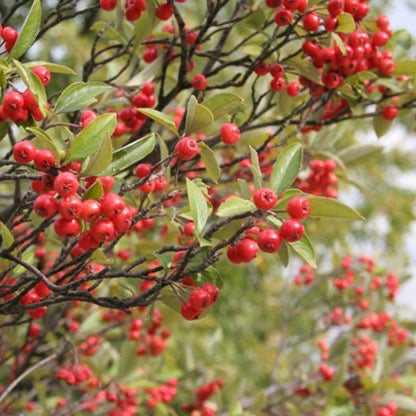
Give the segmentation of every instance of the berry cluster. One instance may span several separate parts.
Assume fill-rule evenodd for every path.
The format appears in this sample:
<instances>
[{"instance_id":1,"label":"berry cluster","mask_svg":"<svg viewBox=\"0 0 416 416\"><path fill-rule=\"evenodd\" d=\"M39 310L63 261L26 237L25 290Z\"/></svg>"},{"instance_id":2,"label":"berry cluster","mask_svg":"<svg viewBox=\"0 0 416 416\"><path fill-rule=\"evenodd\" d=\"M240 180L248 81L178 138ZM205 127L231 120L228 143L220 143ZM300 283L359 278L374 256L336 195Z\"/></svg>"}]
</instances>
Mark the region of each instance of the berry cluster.
<instances>
[{"instance_id":1,"label":"berry cluster","mask_svg":"<svg viewBox=\"0 0 416 416\"><path fill-rule=\"evenodd\" d=\"M279 250L282 240L289 242L295 242L299 240L303 237L305 231L301 220L309 216L311 209L310 203L306 197L302 196L295 196L290 199L286 207L286 212L291 217L283 221L279 231L273 228L265 228L263 229L258 226L253 227L245 231L243 237L237 242L229 246L227 250L227 256L230 261L235 264L251 262L256 256L259 249L266 253L275 253ZM278 200L276 193L272 189L266 188L261 188L254 193L253 200L257 208L261 211L268 211L274 208Z\"/></svg>"},{"instance_id":2,"label":"berry cluster","mask_svg":"<svg viewBox=\"0 0 416 416\"><path fill-rule=\"evenodd\" d=\"M308 265L302 265L300 269L298 274L294 277L294 284L297 286L303 286L301 285L307 286L311 284L315 279L315 275L312 270L312 268Z\"/></svg>"},{"instance_id":3,"label":"berry cluster","mask_svg":"<svg viewBox=\"0 0 416 416\"><path fill-rule=\"evenodd\" d=\"M167 383L154 388L147 389L146 392L150 397L146 402L146 407L151 408L156 407L159 402L164 403L168 403L172 401L178 393L177 386L178 382L176 378L173 378L169 380L168 379Z\"/></svg>"},{"instance_id":4,"label":"berry cluster","mask_svg":"<svg viewBox=\"0 0 416 416\"><path fill-rule=\"evenodd\" d=\"M194 320L199 318L204 311L215 303L219 293L219 289L215 285L211 283L205 283L202 287L194 289L190 294L188 300L182 305L181 309L181 313L184 318L188 320Z\"/></svg>"},{"instance_id":5,"label":"berry cluster","mask_svg":"<svg viewBox=\"0 0 416 416\"><path fill-rule=\"evenodd\" d=\"M215 411L210 407L205 404L219 389L221 389L224 383L221 379L218 379L202 385L197 388L196 393L196 402L193 404L189 404L183 405L183 410L190 412L192 416L196 415L199 416L215 416Z\"/></svg>"},{"instance_id":6,"label":"berry cluster","mask_svg":"<svg viewBox=\"0 0 416 416\"><path fill-rule=\"evenodd\" d=\"M1 104L0 105L0 122L6 122L10 119L17 124L21 124L27 121L30 115L36 121L40 121L44 119L45 116L40 109L37 100L28 88L21 93L17 91L8 91L4 96ZM32 72L37 76L44 86L48 85L51 79L50 71L45 66L36 66L32 68Z\"/></svg>"},{"instance_id":7,"label":"berry cluster","mask_svg":"<svg viewBox=\"0 0 416 416\"><path fill-rule=\"evenodd\" d=\"M338 194L337 190L333 187L338 183L338 178L334 172L336 168L336 162L330 159L324 161L316 159L309 162L309 167L311 171L304 181L297 177L296 183L300 190L306 193L321 196L325 196L331 198L337 198Z\"/></svg>"},{"instance_id":8,"label":"berry cluster","mask_svg":"<svg viewBox=\"0 0 416 416\"><path fill-rule=\"evenodd\" d=\"M88 380L92 377L93 373L90 367L86 364L75 364L73 365L59 368L56 374L56 378L63 381L69 385L78 385L83 383Z\"/></svg>"}]
</instances>

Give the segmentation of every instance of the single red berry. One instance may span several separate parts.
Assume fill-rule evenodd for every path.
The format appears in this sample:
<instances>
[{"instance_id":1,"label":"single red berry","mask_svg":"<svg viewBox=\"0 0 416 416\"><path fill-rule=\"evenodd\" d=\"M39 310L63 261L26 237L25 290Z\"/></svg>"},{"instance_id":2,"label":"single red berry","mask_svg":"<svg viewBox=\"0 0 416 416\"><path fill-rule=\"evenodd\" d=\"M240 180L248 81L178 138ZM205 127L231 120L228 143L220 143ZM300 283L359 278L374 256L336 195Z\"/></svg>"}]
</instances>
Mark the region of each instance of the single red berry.
<instances>
[{"instance_id":1,"label":"single red berry","mask_svg":"<svg viewBox=\"0 0 416 416\"><path fill-rule=\"evenodd\" d=\"M239 264L243 262L242 261L239 256L238 253L237 249L237 245L230 245L227 249L227 256L230 261L235 264Z\"/></svg>"},{"instance_id":2,"label":"single red berry","mask_svg":"<svg viewBox=\"0 0 416 416\"><path fill-rule=\"evenodd\" d=\"M154 94L155 90L155 84L152 82L146 82L142 87L142 93L143 93L148 96L150 96Z\"/></svg>"},{"instance_id":3,"label":"single red berry","mask_svg":"<svg viewBox=\"0 0 416 416\"><path fill-rule=\"evenodd\" d=\"M271 74L273 78L282 78L285 74L285 70L282 64L278 63L274 63L270 65L270 74Z\"/></svg>"},{"instance_id":4,"label":"single red berry","mask_svg":"<svg viewBox=\"0 0 416 416\"><path fill-rule=\"evenodd\" d=\"M261 63L257 65L254 69L254 71L257 75L262 76L263 76L269 73L269 65L265 62L261 62Z\"/></svg>"},{"instance_id":5,"label":"single red berry","mask_svg":"<svg viewBox=\"0 0 416 416\"><path fill-rule=\"evenodd\" d=\"M72 219L68 220L63 218L61 218L56 221L54 225L54 229L57 235L62 238L64 239L68 239L74 237L79 234L80 228L80 224L78 220L76 219Z\"/></svg>"},{"instance_id":6,"label":"single red berry","mask_svg":"<svg viewBox=\"0 0 416 416\"><path fill-rule=\"evenodd\" d=\"M299 1L300 0L283 0L283 4L285 8L289 10L293 10L297 9Z\"/></svg>"},{"instance_id":7,"label":"single red berry","mask_svg":"<svg viewBox=\"0 0 416 416\"><path fill-rule=\"evenodd\" d=\"M294 81L293 81L289 83L286 90L288 95L291 97L295 97L299 95L300 91L300 87L298 83Z\"/></svg>"},{"instance_id":8,"label":"single red berry","mask_svg":"<svg viewBox=\"0 0 416 416\"><path fill-rule=\"evenodd\" d=\"M193 309L201 311L210 306L211 302L211 296L208 292L201 288L197 288L199 289L196 289L190 294L189 301L190 304Z\"/></svg>"},{"instance_id":9,"label":"single red berry","mask_svg":"<svg viewBox=\"0 0 416 416\"><path fill-rule=\"evenodd\" d=\"M138 93L134 95L132 99L132 105L137 108L143 108L150 107L149 104L149 96L143 93Z\"/></svg>"},{"instance_id":10,"label":"single red berry","mask_svg":"<svg viewBox=\"0 0 416 416\"><path fill-rule=\"evenodd\" d=\"M98 201L90 199L85 201L82 204L81 214L81 218L85 221L90 222L95 222L100 217L101 211L101 205Z\"/></svg>"},{"instance_id":11,"label":"single red berry","mask_svg":"<svg viewBox=\"0 0 416 416\"><path fill-rule=\"evenodd\" d=\"M107 11L111 11L115 9L117 6L118 0L100 0L100 6L103 10Z\"/></svg>"},{"instance_id":12,"label":"single red berry","mask_svg":"<svg viewBox=\"0 0 416 416\"><path fill-rule=\"evenodd\" d=\"M250 238L244 238L237 244L236 249L236 253L241 262L247 263L253 260L257 254L259 248L257 242L253 240Z\"/></svg>"},{"instance_id":13,"label":"single red berry","mask_svg":"<svg viewBox=\"0 0 416 416\"><path fill-rule=\"evenodd\" d=\"M24 105L24 98L22 94L18 92L14 91L9 91L4 95L3 100L3 111L6 111L11 117L13 113L18 111L19 109L23 109Z\"/></svg>"},{"instance_id":14,"label":"single red berry","mask_svg":"<svg viewBox=\"0 0 416 416\"><path fill-rule=\"evenodd\" d=\"M43 86L47 86L50 82L51 78L51 74L49 70L46 67L42 66L34 66L31 71L38 77L41 82Z\"/></svg>"},{"instance_id":15,"label":"single red berry","mask_svg":"<svg viewBox=\"0 0 416 416\"><path fill-rule=\"evenodd\" d=\"M35 290L37 294L38 294L40 298L44 298L49 296L52 292L48 287L42 280L41 282L37 283L36 287L35 285Z\"/></svg>"},{"instance_id":16,"label":"single red berry","mask_svg":"<svg viewBox=\"0 0 416 416\"><path fill-rule=\"evenodd\" d=\"M181 139L180 139L176 145L175 147L175 151L180 159L183 160L190 160L201 152L198 145L195 139L193 139L190 137L185 137Z\"/></svg>"},{"instance_id":17,"label":"single red berry","mask_svg":"<svg viewBox=\"0 0 416 416\"><path fill-rule=\"evenodd\" d=\"M130 209L127 207L125 207L122 212L113 217L112 219L115 229L118 234L120 234L128 230L130 227L132 223L132 215Z\"/></svg>"},{"instance_id":18,"label":"single red berry","mask_svg":"<svg viewBox=\"0 0 416 416\"><path fill-rule=\"evenodd\" d=\"M113 187L115 183L115 178L112 176L100 176L102 177L98 177L98 179L102 186L105 194L109 193Z\"/></svg>"},{"instance_id":19,"label":"single red berry","mask_svg":"<svg viewBox=\"0 0 416 416\"><path fill-rule=\"evenodd\" d=\"M336 17L340 15L343 12L344 8L344 0L329 0L328 6L327 7L328 11L332 17Z\"/></svg>"},{"instance_id":20,"label":"single red berry","mask_svg":"<svg viewBox=\"0 0 416 416\"><path fill-rule=\"evenodd\" d=\"M18 37L18 32L14 29L12 27L8 27L8 26L2 29L1 35L4 41L10 44L14 44L16 41Z\"/></svg>"},{"instance_id":21,"label":"single red berry","mask_svg":"<svg viewBox=\"0 0 416 416\"><path fill-rule=\"evenodd\" d=\"M92 224L91 229L92 236L93 236L95 240L99 242L110 241L114 238L115 232L115 228L113 222L109 219L101 219Z\"/></svg>"},{"instance_id":22,"label":"single red berry","mask_svg":"<svg viewBox=\"0 0 416 416\"><path fill-rule=\"evenodd\" d=\"M372 44L375 47L381 47L385 45L388 41L390 37L386 32L382 31L378 31L373 35Z\"/></svg>"},{"instance_id":23,"label":"single red berry","mask_svg":"<svg viewBox=\"0 0 416 416\"><path fill-rule=\"evenodd\" d=\"M322 376L326 381L330 381L333 377L335 372L334 369L325 363L322 363L319 369L320 373Z\"/></svg>"},{"instance_id":24,"label":"single red berry","mask_svg":"<svg viewBox=\"0 0 416 416\"><path fill-rule=\"evenodd\" d=\"M319 28L321 21L320 17L315 13L313 12L309 12L303 17L302 21L304 28L308 31L317 31Z\"/></svg>"},{"instance_id":25,"label":"single red berry","mask_svg":"<svg viewBox=\"0 0 416 416\"><path fill-rule=\"evenodd\" d=\"M377 26L380 30L384 30L388 28L389 28L390 24L389 19L388 17L384 15L381 15L377 17L376 22Z\"/></svg>"},{"instance_id":26,"label":"single red berry","mask_svg":"<svg viewBox=\"0 0 416 416\"><path fill-rule=\"evenodd\" d=\"M277 8L281 6L282 0L266 0L266 5L270 8Z\"/></svg>"},{"instance_id":27,"label":"single red berry","mask_svg":"<svg viewBox=\"0 0 416 416\"><path fill-rule=\"evenodd\" d=\"M77 176L70 172L62 172L55 178L54 183L54 188L58 194L62 197L66 197L74 194L78 191L79 183Z\"/></svg>"},{"instance_id":28,"label":"single red berry","mask_svg":"<svg viewBox=\"0 0 416 416\"><path fill-rule=\"evenodd\" d=\"M99 246L99 242L95 240L91 232L92 231L86 230L88 231L84 231L79 237L78 240L78 244L80 248L86 251L90 250L95 249Z\"/></svg>"},{"instance_id":29,"label":"single red berry","mask_svg":"<svg viewBox=\"0 0 416 416\"><path fill-rule=\"evenodd\" d=\"M189 221L191 222L186 223L186 224L183 229L183 234L187 237L192 237L194 236L195 224L196 223Z\"/></svg>"},{"instance_id":30,"label":"single red berry","mask_svg":"<svg viewBox=\"0 0 416 416\"><path fill-rule=\"evenodd\" d=\"M191 302L184 302L181 308L181 313L184 319L189 320L194 320L198 319L200 314L201 314L201 311L194 309L190 303Z\"/></svg>"},{"instance_id":31,"label":"single red berry","mask_svg":"<svg viewBox=\"0 0 416 416\"><path fill-rule=\"evenodd\" d=\"M284 78L273 78L270 84L272 90L276 92L280 92L286 89L287 84Z\"/></svg>"},{"instance_id":32,"label":"single red berry","mask_svg":"<svg viewBox=\"0 0 416 416\"><path fill-rule=\"evenodd\" d=\"M398 116L399 113L398 108L392 105L388 105L384 107L382 111L382 117L386 120L390 121L394 119Z\"/></svg>"},{"instance_id":33,"label":"single red berry","mask_svg":"<svg viewBox=\"0 0 416 416\"><path fill-rule=\"evenodd\" d=\"M22 164L26 164L32 161L33 160L36 153L36 149L35 145L31 142L26 140L24 140L15 144L13 148L13 156L17 163Z\"/></svg>"},{"instance_id":34,"label":"single red berry","mask_svg":"<svg viewBox=\"0 0 416 416\"><path fill-rule=\"evenodd\" d=\"M137 177L141 179L142 178L147 177L150 173L152 169L152 165L148 163L142 163L138 164L135 170L135 173Z\"/></svg>"},{"instance_id":35,"label":"single red berry","mask_svg":"<svg viewBox=\"0 0 416 416\"><path fill-rule=\"evenodd\" d=\"M206 283L200 288L202 289L209 293L211 297L211 304L215 303L219 294L219 290L217 286L211 283Z\"/></svg>"},{"instance_id":36,"label":"single red berry","mask_svg":"<svg viewBox=\"0 0 416 416\"><path fill-rule=\"evenodd\" d=\"M51 195L45 194L41 194L35 199L33 207L36 214L42 218L51 218L57 213L58 209L58 204L56 200Z\"/></svg>"},{"instance_id":37,"label":"single red berry","mask_svg":"<svg viewBox=\"0 0 416 416\"><path fill-rule=\"evenodd\" d=\"M40 319L45 315L47 311L47 307L45 306L41 306L41 307L33 309L28 310L28 314L35 320Z\"/></svg>"},{"instance_id":38,"label":"single red berry","mask_svg":"<svg viewBox=\"0 0 416 416\"><path fill-rule=\"evenodd\" d=\"M276 24L280 26L285 26L290 25L293 19L293 13L289 10L285 8L282 8L278 10L277 11L274 18Z\"/></svg>"},{"instance_id":39,"label":"single red berry","mask_svg":"<svg viewBox=\"0 0 416 416\"><path fill-rule=\"evenodd\" d=\"M35 154L34 159L34 163L37 168L42 171L47 171L54 167L56 162L55 157L52 152L46 149L41 149L43 150L38 150Z\"/></svg>"},{"instance_id":40,"label":"single red berry","mask_svg":"<svg viewBox=\"0 0 416 416\"><path fill-rule=\"evenodd\" d=\"M292 218L283 222L282 226L280 230L280 237L289 242L295 242L299 240L303 237L304 233L304 226L299 220Z\"/></svg>"},{"instance_id":41,"label":"single red berry","mask_svg":"<svg viewBox=\"0 0 416 416\"><path fill-rule=\"evenodd\" d=\"M275 253L279 250L281 243L281 239L280 235L278 231L273 229L267 229L262 231L261 231L257 239L258 247L264 252L271 253Z\"/></svg>"},{"instance_id":42,"label":"single red berry","mask_svg":"<svg viewBox=\"0 0 416 416\"><path fill-rule=\"evenodd\" d=\"M167 20L172 16L174 12L173 5L169 3L165 3L158 6L156 10L156 16L161 20Z\"/></svg>"},{"instance_id":43,"label":"single red berry","mask_svg":"<svg viewBox=\"0 0 416 416\"><path fill-rule=\"evenodd\" d=\"M221 126L220 130L220 134L222 142L226 144L230 145L234 144L238 142L241 136L240 131L237 125L233 123L226 123Z\"/></svg>"},{"instance_id":44,"label":"single red berry","mask_svg":"<svg viewBox=\"0 0 416 416\"><path fill-rule=\"evenodd\" d=\"M101 203L101 212L109 218L112 218L119 214L123 211L126 206L123 198L116 194L109 193L102 198Z\"/></svg>"},{"instance_id":45,"label":"single red berry","mask_svg":"<svg viewBox=\"0 0 416 416\"><path fill-rule=\"evenodd\" d=\"M83 204L82 200L76 195L71 195L62 199L59 203L59 212L62 217L66 219L75 219L81 216L82 212Z\"/></svg>"},{"instance_id":46,"label":"single red berry","mask_svg":"<svg viewBox=\"0 0 416 416\"><path fill-rule=\"evenodd\" d=\"M29 327L29 336L33 338L37 338L40 334L42 330L42 327L38 324L34 322L32 322Z\"/></svg>"},{"instance_id":47,"label":"single red berry","mask_svg":"<svg viewBox=\"0 0 416 416\"><path fill-rule=\"evenodd\" d=\"M159 177L153 181L154 185L154 191L157 192L161 192L167 188L168 184L168 182L165 176L161 176Z\"/></svg>"},{"instance_id":48,"label":"single red berry","mask_svg":"<svg viewBox=\"0 0 416 416\"><path fill-rule=\"evenodd\" d=\"M298 219L306 218L310 214L311 210L311 206L309 201L306 197L300 196L296 196L292 198L291 198L286 208L287 213L293 218Z\"/></svg>"},{"instance_id":49,"label":"single red berry","mask_svg":"<svg viewBox=\"0 0 416 416\"><path fill-rule=\"evenodd\" d=\"M276 194L272 189L268 188L261 188L256 191L253 197L253 200L255 204L258 209L266 211L271 209L276 205L278 198Z\"/></svg>"},{"instance_id":50,"label":"single red berry","mask_svg":"<svg viewBox=\"0 0 416 416\"><path fill-rule=\"evenodd\" d=\"M192 78L191 83L194 89L199 90L197 91L205 90L207 85L207 81L206 77L202 74L197 74Z\"/></svg>"}]
</instances>

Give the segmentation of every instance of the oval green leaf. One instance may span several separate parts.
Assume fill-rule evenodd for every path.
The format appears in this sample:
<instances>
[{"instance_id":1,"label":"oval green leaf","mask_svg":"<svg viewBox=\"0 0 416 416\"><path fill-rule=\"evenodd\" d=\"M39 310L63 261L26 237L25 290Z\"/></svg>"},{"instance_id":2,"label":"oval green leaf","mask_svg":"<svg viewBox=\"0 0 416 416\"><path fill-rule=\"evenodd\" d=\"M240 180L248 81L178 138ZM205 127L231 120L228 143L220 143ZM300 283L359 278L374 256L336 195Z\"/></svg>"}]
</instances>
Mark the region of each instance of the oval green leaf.
<instances>
[{"instance_id":1,"label":"oval green leaf","mask_svg":"<svg viewBox=\"0 0 416 416\"><path fill-rule=\"evenodd\" d=\"M202 103L202 105L210 110L215 120L223 117L228 114L232 113L240 107L244 101L243 98L233 93L219 93L209 98Z\"/></svg>"},{"instance_id":2,"label":"oval green leaf","mask_svg":"<svg viewBox=\"0 0 416 416\"><path fill-rule=\"evenodd\" d=\"M310 216L317 217L327 217L343 219L361 220L365 219L359 212L352 208L335 199L317 196L307 196L311 206L311 211Z\"/></svg>"},{"instance_id":3,"label":"oval green leaf","mask_svg":"<svg viewBox=\"0 0 416 416\"><path fill-rule=\"evenodd\" d=\"M213 182L217 183L219 178L221 174L221 170L217 159L214 151L208 146L205 143L201 142L198 145L201 150L200 155L209 176L213 181Z\"/></svg>"},{"instance_id":4,"label":"oval green leaf","mask_svg":"<svg viewBox=\"0 0 416 416\"><path fill-rule=\"evenodd\" d=\"M143 108L139 108L138 111L167 128L171 131L176 135L179 136L179 133L174 122L173 118L163 113L153 109Z\"/></svg>"},{"instance_id":5,"label":"oval green leaf","mask_svg":"<svg viewBox=\"0 0 416 416\"><path fill-rule=\"evenodd\" d=\"M216 213L217 216L222 217L229 217L256 210L256 206L252 201L248 200L235 196L231 196L231 197L221 204Z\"/></svg>"}]
</instances>

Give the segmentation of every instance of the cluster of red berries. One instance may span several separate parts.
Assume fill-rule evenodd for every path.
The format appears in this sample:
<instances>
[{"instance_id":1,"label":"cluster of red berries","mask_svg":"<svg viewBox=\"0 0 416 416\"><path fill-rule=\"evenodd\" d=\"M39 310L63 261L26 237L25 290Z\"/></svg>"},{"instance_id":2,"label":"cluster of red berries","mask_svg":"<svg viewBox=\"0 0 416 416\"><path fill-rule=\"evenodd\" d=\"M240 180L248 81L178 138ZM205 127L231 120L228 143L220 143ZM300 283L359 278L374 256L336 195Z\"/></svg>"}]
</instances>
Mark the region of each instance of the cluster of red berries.
<instances>
[{"instance_id":1,"label":"cluster of red berries","mask_svg":"<svg viewBox=\"0 0 416 416\"><path fill-rule=\"evenodd\" d=\"M11 53L10 52L13 48L18 38L18 32L14 29L13 28L8 26L4 27L0 24L0 35L4 42L4 46L7 52Z\"/></svg>"},{"instance_id":2,"label":"cluster of red berries","mask_svg":"<svg viewBox=\"0 0 416 416\"><path fill-rule=\"evenodd\" d=\"M145 403L146 407L151 408L156 407L158 403L169 403L174 399L178 392L177 388L178 380L175 378L173 378L169 380L168 379L167 383L154 388L147 389L146 392L150 397Z\"/></svg>"},{"instance_id":3,"label":"cluster of red berries","mask_svg":"<svg viewBox=\"0 0 416 416\"><path fill-rule=\"evenodd\" d=\"M355 350L352 353L352 358L358 368L365 369L373 369L376 362L377 356L378 346L377 342L367 335L362 336L353 338L351 342Z\"/></svg>"},{"instance_id":4,"label":"cluster of red berries","mask_svg":"<svg viewBox=\"0 0 416 416\"><path fill-rule=\"evenodd\" d=\"M335 372L334 368L326 363L324 362L320 364L319 371L319 372L325 381L329 381L333 379Z\"/></svg>"},{"instance_id":5,"label":"cluster of red berries","mask_svg":"<svg viewBox=\"0 0 416 416\"><path fill-rule=\"evenodd\" d=\"M209 307L215 303L219 293L218 287L211 283L205 283L202 287L194 289L190 294L188 301L184 302L181 308L181 313L183 317L187 320L193 320L198 319L203 312Z\"/></svg>"},{"instance_id":6,"label":"cluster of red berries","mask_svg":"<svg viewBox=\"0 0 416 416\"><path fill-rule=\"evenodd\" d=\"M59 368L56 373L56 378L63 381L69 385L78 385L83 383L88 380L92 377L93 373L90 367L86 364L75 364L73 365Z\"/></svg>"},{"instance_id":7,"label":"cluster of red berries","mask_svg":"<svg viewBox=\"0 0 416 416\"><path fill-rule=\"evenodd\" d=\"M80 352L85 356L92 356L96 354L96 353L99 349L103 341L102 337L101 337L97 335L90 335L86 340L80 343L79 348Z\"/></svg>"},{"instance_id":8,"label":"cluster of red berries","mask_svg":"<svg viewBox=\"0 0 416 416\"><path fill-rule=\"evenodd\" d=\"M197 388L196 393L196 402L192 404L186 404L182 406L183 410L191 413L191 416L215 416L215 411L210 407L205 404L211 397L223 387L224 383L222 379L218 379L202 385Z\"/></svg>"},{"instance_id":9,"label":"cluster of red berries","mask_svg":"<svg viewBox=\"0 0 416 416\"><path fill-rule=\"evenodd\" d=\"M15 91L8 91L4 96L1 104L0 105L0 122L6 122L10 119L17 124L25 123L31 115L35 121L41 121L45 116L40 109L38 104L35 98L28 88L22 93ZM48 85L51 79L50 71L45 66L36 66L32 68L32 72L38 77L44 86Z\"/></svg>"},{"instance_id":10,"label":"cluster of red berries","mask_svg":"<svg viewBox=\"0 0 416 416\"><path fill-rule=\"evenodd\" d=\"M306 193L321 196L325 196L331 198L338 198L338 192L334 187L338 182L338 178L334 172L336 168L336 162L331 159L323 160L316 159L309 162L309 167L311 171L305 180L297 178L295 183L296 183L299 189Z\"/></svg>"},{"instance_id":11,"label":"cluster of red berries","mask_svg":"<svg viewBox=\"0 0 416 416\"><path fill-rule=\"evenodd\" d=\"M147 193L156 192L161 192L165 190L168 185L168 181L164 175L158 175L156 179L146 181L146 182L139 186L140 191ZM140 179L149 178L152 173L153 166L148 163L141 163L136 166L135 172L136 176ZM157 172L154 173L157 175Z\"/></svg>"},{"instance_id":12,"label":"cluster of red berries","mask_svg":"<svg viewBox=\"0 0 416 416\"><path fill-rule=\"evenodd\" d=\"M398 406L393 401L385 406L381 406L377 408L377 410L375 414L375 416L397 416L398 408Z\"/></svg>"},{"instance_id":13,"label":"cluster of red berries","mask_svg":"<svg viewBox=\"0 0 416 416\"><path fill-rule=\"evenodd\" d=\"M243 238L236 243L229 246L227 250L227 256L230 261L236 264L251 262L256 256L259 249L266 253L275 253L279 250L282 240L289 242L295 242L299 240L303 237L305 231L301 219L308 217L311 211L311 207L307 198L302 196L296 196L290 199L286 207L286 212L292 217L283 221L280 230L272 228L262 229L256 226L245 231ZM253 200L257 208L261 211L267 211L273 209L279 199L276 194L271 188L261 188L256 191L253 196Z\"/></svg>"},{"instance_id":14,"label":"cluster of red berries","mask_svg":"<svg viewBox=\"0 0 416 416\"><path fill-rule=\"evenodd\" d=\"M297 286L303 286L301 285L307 286L311 284L315 279L315 276L313 272L311 267L308 265L302 265L300 269L298 274L294 277L294 284Z\"/></svg>"}]
</instances>

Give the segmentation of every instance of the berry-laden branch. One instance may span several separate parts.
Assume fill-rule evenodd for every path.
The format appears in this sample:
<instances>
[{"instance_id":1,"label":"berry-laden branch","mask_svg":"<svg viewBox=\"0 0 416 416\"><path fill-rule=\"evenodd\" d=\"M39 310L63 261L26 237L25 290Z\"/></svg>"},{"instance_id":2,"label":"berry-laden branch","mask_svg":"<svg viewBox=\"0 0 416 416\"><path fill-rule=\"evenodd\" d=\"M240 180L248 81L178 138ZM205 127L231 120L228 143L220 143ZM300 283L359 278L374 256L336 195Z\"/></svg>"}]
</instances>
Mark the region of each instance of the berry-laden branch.
<instances>
[{"instance_id":1,"label":"berry-laden branch","mask_svg":"<svg viewBox=\"0 0 416 416\"><path fill-rule=\"evenodd\" d=\"M313 280L310 267L316 267L315 249L308 233L319 218L363 220L361 213L337 200L349 164L362 159L363 153L353 154L356 139L341 144L340 125L355 126L370 119L378 136L384 135L398 116L404 116L415 107L414 61L393 61L393 53L398 43L385 16L371 17L367 1L339 0L194 1L104 0L87 3L63 0L51 11L40 0L15 2L6 10L2 7L0 82L0 150L4 156L0 164L0 297L0 327L21 326L31 318L28 338L37 338L40 332L37 321L46 322L53 313L76 332L78 320L70 307L109 308L109 322L129 321L130 338L142 342L136 353L158 355L166 346L167 333L157 333L162 321L155 303L164 302L188 320L199 320L217 301L224 260L233 265L253 263L256 258L278 259L285 267L295 254L308 264L300 277ZM17 361L13 381L0 397L1 402L30 374L56 358L65 361L49 337L45 347L35 343L23 346L31 352L22 363L18 349L10 355ZM37 48L30 49L34 41L49 42L60 26L73 30L79 20L91 25L91 31L64 45L68 66L42 59L30 60ZM93 371L75 356L58 370L57 377L68 385L79 385L92 378ZM193 416L212 414L205 402L222 384L218 380L200 388L196 399L181 408ZM103 381L107 401L137 408L131 392L120 383L114 386ZM158 389L148 389L147 409L161 402L170 403L176 395L176 381L167 381ZM56 404L56 415L95 410L97 398L94 392L65 412L66 403ZM277 388L273 379L266 398L304 386L301 379L283 381ZM93 356L101 341L100 335L92 334L74 349ZM329 328L323 324L292 343L282 344L282 351L297 346ZM138 308L148 311L147 336L141 337L142 320L135 315ZM329 382L335 372L324 359L319 374ZM282 411L283 396L265 407L271 412ZM360 339L350 348L373 347L372 341ZM22 22L12 20L17 11L27 18ZM56 327L56 339L64 337ZM287 310L296 313L298 304Z\"/></svg>"}]
</instances>

